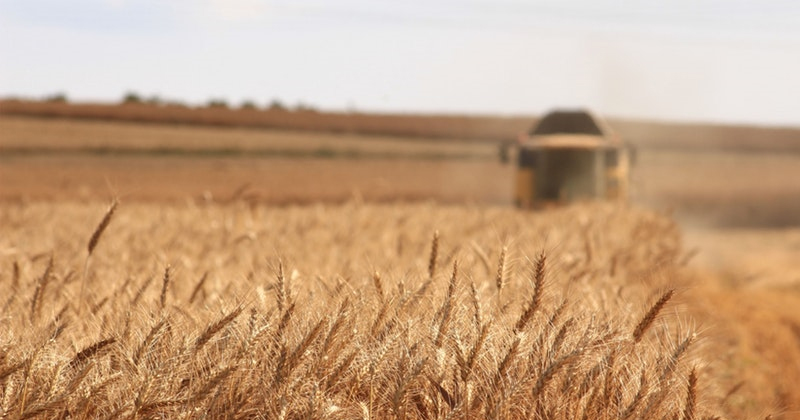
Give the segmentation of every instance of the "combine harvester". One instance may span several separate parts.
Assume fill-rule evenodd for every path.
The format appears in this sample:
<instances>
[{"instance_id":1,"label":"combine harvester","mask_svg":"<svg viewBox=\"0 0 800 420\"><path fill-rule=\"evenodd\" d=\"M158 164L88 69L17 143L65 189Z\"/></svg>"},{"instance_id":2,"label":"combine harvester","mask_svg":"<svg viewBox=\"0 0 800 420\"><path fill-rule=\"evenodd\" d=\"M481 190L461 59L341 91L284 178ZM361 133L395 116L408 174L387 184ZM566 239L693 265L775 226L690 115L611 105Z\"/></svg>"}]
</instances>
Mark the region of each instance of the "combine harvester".
<instances>
[{"instance_id":1,"label":"combine harvester","mask_svg":"<svg viewBox=\"0 0 800 420\"><path fill-rule=\"evenodd\" d=\"M584 110L557 110L546 115L527 133L520 135L518 142L517 170L515 200L518 206L524 208L538 208L578 201L595 200L626 200L628 195L629 173L631 161L630 151L604 121Z\"/></svg>"}]
</instances>

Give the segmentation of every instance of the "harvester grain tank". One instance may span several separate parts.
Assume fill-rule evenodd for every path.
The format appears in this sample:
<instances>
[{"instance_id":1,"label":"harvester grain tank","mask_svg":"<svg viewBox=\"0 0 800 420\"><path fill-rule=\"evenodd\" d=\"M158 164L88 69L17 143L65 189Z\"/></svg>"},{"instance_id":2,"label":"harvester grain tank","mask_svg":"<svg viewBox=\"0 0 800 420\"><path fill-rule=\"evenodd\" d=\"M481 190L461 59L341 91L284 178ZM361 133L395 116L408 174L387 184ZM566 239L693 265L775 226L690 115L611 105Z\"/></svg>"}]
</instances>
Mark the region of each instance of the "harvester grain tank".
<instances>
[{"instance_id":1,"label":"harvester grain tank","mask_svg":"<svg viewBox=\"0 0 800 420\"><path fill-rule=\"evenodd\" d=\"M518 141L517 171L515 199L520 208L539 207L576 201L593 200L626 200L628 194L630 154L628 149L616 133L611 130L604 121L585 110L556 110L546 115L527 133L521 135Z\"/></svg>"}]
</instances>

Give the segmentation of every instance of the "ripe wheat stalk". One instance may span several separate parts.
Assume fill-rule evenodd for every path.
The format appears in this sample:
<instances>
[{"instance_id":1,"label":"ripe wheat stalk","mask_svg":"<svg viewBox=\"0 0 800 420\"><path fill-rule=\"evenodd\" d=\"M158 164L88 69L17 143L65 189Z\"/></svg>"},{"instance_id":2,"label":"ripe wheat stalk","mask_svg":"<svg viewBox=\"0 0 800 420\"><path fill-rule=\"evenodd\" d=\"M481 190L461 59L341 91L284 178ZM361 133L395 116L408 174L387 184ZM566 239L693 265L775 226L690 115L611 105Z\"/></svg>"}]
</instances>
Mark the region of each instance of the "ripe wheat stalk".
<instances>
[{"instance_id":1,"label":"ripe wheat stalk","mask_svg":"<svg viewBox=\"0 0 800 420\"><path fill-rule=\"evenodd\" d=\"M20 263L0 280L0 287L27 297L7 300L5 311L24 315L0 324L0 409L14 418L194 418L201 412L212 418L313 418L486 419L702 418L717 412L705 387L716 379L704 372L703 355L692 331L678 331L675 341L650 332L674 293L670 285L647 286L630 274L665 266L663 254L651 250L678 246L663 232L669 224L657 218L590 209L614 222L592 223L592 264L560 254L582 255L585 234L576 230L557 252L543 253L534 236L478 248L467 246L440 261L440 235L417 206L352 207L239 209L235 203L219 208L186 209L171 215L146 206L129 208L146 227L118 225L110 236L107 229L117 205L113 203L90 240L90 255L97 250L98 241L126 248L131 258L95 262L92 273L105 283L98 302L74 305L70 298L86 286L86 277L73 283L65 273L80 267L79 252L55 248L43 275ZM491 244L495 228L476 229L479 220L491 220L519 233L569 224L580 209L554 213L540 222L525 213L506 211L476 215L465 209L437 208L453 224L437 227L448 233L446 247L476 243ZM273 244L244 244L228 240L242 235L237 224L208 224L208 220L224 220L232 211L243 220L266 213L269 223L242 223L264 229L255 236L282 242L291 270L280 260L272 277L263 261ZM668 290L639 317L630 316L626 307L598 298L611 293L599 279L613 263L617 274L610 279L642 303L655 290ZM642 242L626 243L632 258L619 258L604 241L630 237L633 228L655 232L648 240L657 242L657 247ZM453 259L449 278L438 275L437 264ZM167 249L172 265L165 267L151 256ZM526 267L509 259L517 255L537 255ZM487 269L486 255L498 255L497 270ZM399 235L404 238L406 251L400 255L395 251ZM666 318L658 327L671 331L678 327ZM197 241L181 236L194 229ZM391 217L420 222L401 224ZM140 244L128 238L148 238Z\"/></svg>"}]
</instances>

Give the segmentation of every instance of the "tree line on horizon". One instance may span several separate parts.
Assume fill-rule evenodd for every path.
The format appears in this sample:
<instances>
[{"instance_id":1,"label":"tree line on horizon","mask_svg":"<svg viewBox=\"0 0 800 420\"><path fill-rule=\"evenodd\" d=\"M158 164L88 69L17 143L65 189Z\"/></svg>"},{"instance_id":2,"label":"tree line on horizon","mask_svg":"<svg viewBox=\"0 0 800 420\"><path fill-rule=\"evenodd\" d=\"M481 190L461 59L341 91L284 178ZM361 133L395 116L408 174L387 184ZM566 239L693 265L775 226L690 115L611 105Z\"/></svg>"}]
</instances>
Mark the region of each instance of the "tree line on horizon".
<instances>
[{"instance_id":1,"label":"tree line on horizon","mask_svg":"<svg viewBox=\"0 0 800 420\"><path fill-rule=\"evenodd\" d=\"M272 99L261 106L254 100L246 99L241 102L238 106L233 105L226 99L219 97L213 97L197 107L228 109L256 110L291 111L317 111L317 107L301 102L293 106L289 106L283 101L277 98ZM188 108L193 106L181 101L172 99L165 99L157 95L146 96L132 90L124 93L118 103L121 105L146 105L163 106L184 107ZM4 98L4 100L12 100L42 102L57 103L69 103L71 102L68 96L65 92L56 92L37 99L15 97L13 96Z\"/></svg>"}]
</instances>

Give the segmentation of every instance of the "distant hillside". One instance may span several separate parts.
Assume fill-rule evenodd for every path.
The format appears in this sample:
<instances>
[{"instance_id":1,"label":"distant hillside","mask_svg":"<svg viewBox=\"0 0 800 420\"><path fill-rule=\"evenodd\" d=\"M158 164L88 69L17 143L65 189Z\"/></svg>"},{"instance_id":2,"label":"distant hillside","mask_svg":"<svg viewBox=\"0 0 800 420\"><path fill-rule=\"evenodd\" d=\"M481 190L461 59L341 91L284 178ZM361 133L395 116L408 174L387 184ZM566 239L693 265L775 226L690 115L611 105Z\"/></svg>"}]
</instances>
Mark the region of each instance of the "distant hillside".
<instances>
[{"instance_id":1,"label":"distant hillside","mask_svg":"<svg viewBox=\"0 0 800 420\"><path fill-rule=\"evenodd\" d=\"M200 125L275 129L394 136L470 141L513 142L520 132L528 130L536 121L536 116L499 117L495 116L461 115L370 114L362 113L320 112L312 110L263 109L235 109L223 107L205 107L195 108L177 105L131 104L96 104L10 100L0 100L0 114L36 117L90 119L148 123ZM625 139L635 146L645 148L674 148L698 150L719 149L800 152L800 129L746 126L665 123L609 119L609 123Z\"/></svg>"},{"instance_id":2,"label":"distant hillside","mask_svg":"<svg viewBox=\"0 0 800 420\"><path fill-rule=\"evenodd\" d=\"M139 104L78 104L6 100L0 102L0 114L46 117L112 120L137 122L246 127L329 132L388 135L410 137L473 140L505 141L514 139L517 131L526 129L531 124L532 118L503 118L484 116L377 114L322 112L310 110L264 109L235 109L223 107L207 107L193 108L184 106Z\"/></svg>"}]
</instances>

